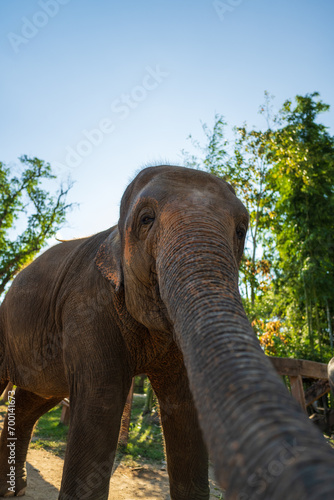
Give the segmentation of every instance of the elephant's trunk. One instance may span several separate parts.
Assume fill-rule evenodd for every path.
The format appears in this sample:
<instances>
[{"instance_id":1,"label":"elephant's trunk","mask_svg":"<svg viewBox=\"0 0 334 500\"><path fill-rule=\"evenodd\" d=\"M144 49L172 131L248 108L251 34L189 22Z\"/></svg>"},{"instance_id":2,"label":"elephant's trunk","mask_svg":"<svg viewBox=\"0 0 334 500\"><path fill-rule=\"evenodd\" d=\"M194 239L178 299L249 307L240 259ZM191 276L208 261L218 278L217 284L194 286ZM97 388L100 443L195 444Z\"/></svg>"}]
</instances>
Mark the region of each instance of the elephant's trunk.
<instances>
[{"instance_id":1,"label":"elephant's trunk","mask_svg":"<svg viewBox=\"0 0 334 500\"><path fill-rule=\"evenodd\" d=\"M231 246L232 235L222 238L223 231L228 234L228 228L219 227L203 217L195 221L193 216L183 215L180 223L176 217L163 236L164 242L157 260L160 293L174 327L176 338L182 350L205 441L214 464L217 478L221 486L227 487L227 499L258 500L334 499L334 455L329 446L292 399L262 351L243 310L237 283L237 266Z\"/></svg>"}]
</instances>

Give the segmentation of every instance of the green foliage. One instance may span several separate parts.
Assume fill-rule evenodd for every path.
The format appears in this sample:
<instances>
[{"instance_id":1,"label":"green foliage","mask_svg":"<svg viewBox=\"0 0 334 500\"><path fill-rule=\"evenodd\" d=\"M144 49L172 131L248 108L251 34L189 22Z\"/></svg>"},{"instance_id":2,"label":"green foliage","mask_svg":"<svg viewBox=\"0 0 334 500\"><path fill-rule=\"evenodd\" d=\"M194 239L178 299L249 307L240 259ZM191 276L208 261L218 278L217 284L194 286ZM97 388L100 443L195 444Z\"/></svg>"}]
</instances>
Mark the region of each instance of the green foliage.
<instances>
[{"instance_id":1,"label":"green foliage","mask_svg":"<svg viewBox=\"0 0 334 500\"><path fill-rule=\"evenodd\" d=\"M149 462L160 461L164 460L163 438L161 428L156 413L156 419L149 415L144 415L142 401L138 402L134 401L132 412L129 434L129 440L127 445L124 450L120 450L124 453L122 459L124 462L130 458L135 460L140 459L144 459ZM136 404L138 405L136 409Z\"/></svg>"},{"instance_id":2,"label":"green foliage","mask_svg":"<svg viewBox=\"0 0 334 500\"><path fill-rule=\"evenodd\" d=\"M42 448L47 450L58 456L63 457L65 453L68 430L68 427L60 423L60 419L62 408L58 405L40 418L34 430L32 441L30 447L40 449Z\"/></svg>"},{"instance_id":3,"label":"green foliage","mask_svg":"<svg viewBox=\"0 0 334 500\"><path fill-rule=\"evenodd\" d=\"M328 309L333 311L334 303L333 283L334 273L334 244L333 240L334 228L334 138L329 135L325 126L317 122L318 115L328 110L329 106L318 99L318 93L304 96L296 96L295 108L291 101L285 101L279 116L280 127L271 133L268 156L272 165L267 180L267 186L275 213L275 217L271 226L279 256L277 260L275 285L280 297L276 310L277 314L284 314L291 330L298 331L298 340L303 339L306 356L314 359L325 360L331 358L330 345L330 319L328 322Z\"/></svg>"},{"instance_id":4,"label":"green foliage","mask_svg":"<svg viewBox=\"0 0 334 500\"><path fill-rule=\"evenodd\" d=\"M41 185L56 178L52 172L50 164L36 158L29 158L23 155L20 159L20 175L13 175L11 168L0 161L0 295L3 293L7 284L23 266L30 262L46 243L49 238L54 235L64 222L66 213L70 205L65 204L66 196L71 186L65 188L61 187L54 197Z\"/></svg>"},{"instance_id":5,"label":"green foliage","mask_svg":"<svg viewBox=\"0 0 334 500\"><path fill-rule=\"evenodd\" d=\"M146 393L145 403L144 410L144 414L151 414L154 406L156 405L156 401L157 401L152 387L151 384L147 378Z\"/></svg>"},{"instance_id":6,"label":"green foliage","mask_svg":"<svg viewBox=\"0 0 334 500\"><path fill-rule=\"evenodd\" d=\"M267 236L267 217L272 216L268 211L267 195L265 189L265 180L268 167L265 142L267 133L247 130L246 123L241 127L233 128L234 138L231 142L226 137L226 123L221 115L216 115L212 131L204 123L203 128L207 144L203 147L189 135L193 146L200 152L200 156L192 155L183 150L184 162L186 166L199 169L203 168L213 174L224 179L232 185L238 197L242 200L250 215L249 229L245 247L244 257L242 262L240 283L246 299L250 302L249 315L252 320L256 316L251 312L255 307L256 296L268 290L270 279L270 270L271 260L269 259L271 247L263 248L262 244Z\"/></svg>"},{"instance_id":7,"label":"green foliage","mask_svg":"<svg viewBox=\"0 0 334 500\"><path fill-rule=\"evenodd\" d=\"M296 96L294 103L288 99L277 114L272 112L272 98L266 91L264 104L259 111L266 118L267 128L263 130L249 130L246 124L235 128L233 141L226 138L226 124L222 116L216 115L213 130L203 125L206 142L204 147L190 137L193 145L200 153L199 157L183 151L186 166L204 169L230 182L249 211L250 219L249 231L240 272L240 286L245 309L266 353L281 356L289 356L326 361L331 358L333 351L332 325L334 305L334 138L329 135L325 126L319 122L319 115L330 108L319 99L318 93Z\"/></svg>"},{"instance_id":8,"label":"green foliage","mask_svg":"<svg viewBox=\"0 0 334 500\"><path fill-rule=\"evenodd\" d=\"M147 379L146 375L142 375L138 376L135 376L134 379L135 379L134 386L134 392L137 394L144 394L145 390L145 384Z\"/></svg>"}]
</instances>

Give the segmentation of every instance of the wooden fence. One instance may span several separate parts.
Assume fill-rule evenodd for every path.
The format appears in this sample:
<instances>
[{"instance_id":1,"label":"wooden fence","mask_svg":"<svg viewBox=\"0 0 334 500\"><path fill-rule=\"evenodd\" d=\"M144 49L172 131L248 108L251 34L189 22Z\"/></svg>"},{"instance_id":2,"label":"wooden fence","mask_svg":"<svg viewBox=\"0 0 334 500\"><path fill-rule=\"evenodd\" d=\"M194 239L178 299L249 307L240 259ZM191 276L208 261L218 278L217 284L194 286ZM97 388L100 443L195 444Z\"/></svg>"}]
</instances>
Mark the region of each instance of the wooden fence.
<instances>
[{"instance_id":1,"label":"wooden fence","mask_svg":"<svg viewBox=\"0 0 334 500\"><path fill-rule=\"evenodd\" d=\"M288 358L281 358L268 356L279 375L288 377L290 381L291 391L292 396L297 400L305 412L308 406L321 397L330 391L328 379L327 364L312 361ZM303 378L314 379L315 381L310 388L304 391L303 384Z\"/></svg>"}]
</instances>

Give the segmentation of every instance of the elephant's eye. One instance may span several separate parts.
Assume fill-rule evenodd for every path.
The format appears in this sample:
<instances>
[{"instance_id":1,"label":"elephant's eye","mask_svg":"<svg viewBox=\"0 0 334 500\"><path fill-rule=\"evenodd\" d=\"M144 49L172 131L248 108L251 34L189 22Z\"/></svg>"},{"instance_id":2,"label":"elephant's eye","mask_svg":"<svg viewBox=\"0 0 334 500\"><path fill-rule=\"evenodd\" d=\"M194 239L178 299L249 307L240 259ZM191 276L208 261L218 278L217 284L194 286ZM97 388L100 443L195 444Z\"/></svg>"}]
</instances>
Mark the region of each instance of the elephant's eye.
<instances>
[{"instance_id":1,"label":"elephant's eye","mask_svg":"<svg viewBox=\"0 0 334 500\"><path fill-rule=\"evenodd\" d=\"M238 240L242 240L245 236L246 233L244 229L242 228L238 228L236 232Z\"/></svg>"},{"instance_id":2,"label":"elephant's eye","mask_svg":"<svg viewBox=\"0 0 334 500\"><path fill-rule=\"evenodd\" d=\"M144 225L148 225L152 223L153 221L154 223L155 218L152 216L145 215L141 217L141 224Z\"/></svg>"}]
</instances>

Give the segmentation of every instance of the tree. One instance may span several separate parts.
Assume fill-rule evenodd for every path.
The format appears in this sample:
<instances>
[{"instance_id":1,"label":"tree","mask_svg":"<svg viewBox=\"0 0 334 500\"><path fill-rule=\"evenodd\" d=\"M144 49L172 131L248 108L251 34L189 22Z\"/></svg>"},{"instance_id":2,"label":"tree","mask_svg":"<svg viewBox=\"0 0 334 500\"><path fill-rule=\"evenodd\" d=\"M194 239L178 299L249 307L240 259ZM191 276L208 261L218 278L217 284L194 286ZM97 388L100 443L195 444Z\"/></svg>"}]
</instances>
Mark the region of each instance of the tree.
<instances>
[{"instance_id":1,"label":"tree","mask_svg":"<svg viewBox=\"0 0 334 500\"><path fill-rule=\"evenodd\" d=\"M206 143L204 147L190 136L193 146L200 151L201 157L182 151L186 166L204 169L227 180L235 187L237 195L244 203L250 215L250 224L241 271L241 288L245 309L267 354L301 357L326 361L331 357L333 349L332 316L334 309L334 138L330 136L325 126L319 122L319 115L330 108L319 99L318 93L296 96L296 106L289 100L284 103L281 110L275 115L272 111L272 98L266 91L265 104L259 109L268 124L265 130L249 130L246 125L234 128L234 139L226 140L226 124L221 116L217 115L212 131L204 124Z\"/></svg>"},{"instance_id":2,"label":"tree","mask_svg":"<svg viewBox=\"0 0 334 500\"><path fill-rule=\"evenodd\" d=\"M201 152L201 156L192 155L183 150L184 164L189 167L199 169L204 169L211 173L228 181L234 188L238 197L243 201L250 215L250 221L244 256L241 267L241 283L244 293L244 305L251 321L255 318L258 314L256 301L259 295L268 290L270 278L270 250L263 246L264 239L268 238L267 224L265 215L270 216L267 212L265 182L268 165L266 155L267 132L255 131L248 131L246 123L241 127L233 128L234 136L233 141L229 141L226 137L226 123L221 115L216 115L212 131L206 124L202 125L207 144L203 147L189 135L189 137L194 147Z\"/></svg>"},{"instance_id":3,"label":"tree","mask_svg":"<svg viewBox=\"0 0 334 500\"><path fill-rule=\"evenodd\" d=\"M11 168L0 162L0 251L0 295L4 292L8 284L22 267L31 261L34 256L40 251L50 237L54 235L61 226L65 220L66 211L72 206L66 203L66 195L71 187L70 183L65 189L62 185L54 197L41 186L56 177L52 172L50 164L39 159L23 156L19 159L21 163L21 175L12 177Z\"/></svg>"},{"instance_id":4,"label":"tree","mask_svg":"<svg viewBox=\"0 0 334 500\"><path fill-rule=\"evenodd\" d=\"M308 355L313 358L323 359L330 356L330 352L325 356L326 349L333 344L330 312L334 306L334 238L334 138L329 135L325 126L317 121L320 114L328 110L329 106L319 99L319 94L315 93L295 97L295 107L290 99L285 102L279 114L279 128L272 133L268 145L271 167L267 180L267 186L275 215L272 224L278 255L275 284L280 299L276 311L278 315L284 315L289 328L298 330L300 340L307 333Z\"/></svg>"}]
</instances>

